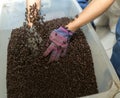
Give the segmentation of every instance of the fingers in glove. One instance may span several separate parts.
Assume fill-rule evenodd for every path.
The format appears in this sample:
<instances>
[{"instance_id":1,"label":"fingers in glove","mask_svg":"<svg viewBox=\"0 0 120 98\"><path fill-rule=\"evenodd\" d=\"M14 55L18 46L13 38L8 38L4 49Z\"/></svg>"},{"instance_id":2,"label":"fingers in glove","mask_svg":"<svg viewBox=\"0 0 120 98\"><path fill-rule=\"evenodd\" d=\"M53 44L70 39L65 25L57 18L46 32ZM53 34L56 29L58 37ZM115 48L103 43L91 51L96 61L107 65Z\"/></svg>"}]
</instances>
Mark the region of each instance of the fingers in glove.
<instances>
[{"instance_id":1,"label":"fingers in glove","mask_svg":"<svg viewBox=\"0 0 120 98\"><path fill-rule=\"evenodd\" d=\"M60 56L63 57L66 55L67 49L66 47L65 49L63 49Z\"/></svg>"},{"instance_id":2,"label":"fingers in glove","mask_svg":"<svg viewBox=\"0 0 120 98\"><path fill-rule=\"evenodd\" d=\"M62 51L62 49L59 49L57 52L57 54L55 60L56 61L58 61Z\"/></svg>"},{"instance_id":3,"label":"fingers in glove","mask_svg":"<svg viewBox=\"0 0 120 98\"><path fill-rule=\"evenodd\" d=\"M56 44L52 43L50 45L44 53L43 56L46 56L50 54L48 53L51 53L54 49L55 51L55 45Z\"/></svg>"},{"instance_id":4,"label":"fingers in glove","mask_svg":"<svg viewBox=\"0 0 120 98\"><path fill-rule=\"evenodd\" d=\"M47 40L46 46L48 47L50 44L50 40Z\"/></svg>"},{"instance_id":5,"label":"fingers in glove","mask_svg":"<svg viewBox=\"0 0 120 98\"><path fill-rule=\"evenodd\" d=\"M48 63L50 63L54 61L55 61L56 57L58 52L57 49L53 50L52 52Z\"/></svg>"}]
</instances>

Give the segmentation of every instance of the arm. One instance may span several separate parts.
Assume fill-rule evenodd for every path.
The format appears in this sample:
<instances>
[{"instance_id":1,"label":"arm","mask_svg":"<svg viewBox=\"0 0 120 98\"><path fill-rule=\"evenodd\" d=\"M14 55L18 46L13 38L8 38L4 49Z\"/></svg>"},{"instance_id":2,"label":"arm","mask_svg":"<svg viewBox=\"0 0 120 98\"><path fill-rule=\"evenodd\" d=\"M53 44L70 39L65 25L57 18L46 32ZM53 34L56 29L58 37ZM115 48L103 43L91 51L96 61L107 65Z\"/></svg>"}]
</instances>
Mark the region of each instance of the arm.
<instances>
[{"instance_id":1,"label":"arm","mask_svg":"<svg viewBox=\"0 0 120 98\"><path fill-rule=\"evenodd\" d=\"M90 4L82 11L83 12L79 14L78 18L75 18L74 21L70 22L67 26L66 24L67 29L63 27L61 27L57 29L52 32L51 33L49 37L49 39L51 42L51 43L44 53L43 55L46 56L50 54L50 57L49 62L57 61L60 58L58 57L63 57L66 53L68 45L69 45L70 39L75 31L82 26L91 21L95 18L102 14L105 10L108 10L106 9L110 7L109 6L116 0L92 0ZM70 32L71 31L73 32Z\"/></svg>"},{"instance_id":2,"label":"arm","mask_svg":"<svg viewBox=\"0 0 120 98\"><path fill-rule=\"evenodd\" d=\"M28 10L28 16L30 11L30 6L31 6L36 3L37 4L37 8L39 11L40 7L40 3L42 3L40 1L42 0L27 0L26 2L26 6ZM30 21L29 17L27 17L28 19L28 24L31 28L32 27L32 23Z\"/></svg>"},{"instance_id":3,"label":"arm","mask_svg":"<svg viewBox=\"0 0 120 98\"><path fill-rule=\"evenodd\" d=\"M90 4L81 12L83 13L80 13L78 18L74 19L74 21L69 23L70 24L66 25L67 28L73 32L75 32L77 29L91 21L100 15L110 7L111 5L115 0L92 0Z\"/></svg>"}]
</instances>

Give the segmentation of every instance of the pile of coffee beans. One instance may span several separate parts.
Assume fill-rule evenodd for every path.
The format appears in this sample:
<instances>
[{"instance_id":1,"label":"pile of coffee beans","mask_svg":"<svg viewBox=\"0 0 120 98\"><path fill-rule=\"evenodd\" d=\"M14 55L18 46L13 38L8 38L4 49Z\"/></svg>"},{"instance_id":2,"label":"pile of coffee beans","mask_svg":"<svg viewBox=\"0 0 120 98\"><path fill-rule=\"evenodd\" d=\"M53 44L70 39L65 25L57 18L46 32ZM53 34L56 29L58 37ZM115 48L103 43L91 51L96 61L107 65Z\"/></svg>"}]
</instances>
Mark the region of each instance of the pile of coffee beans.
<instances>
[{"instance_id":1,"label":"pile of coffee beans","mask_svg":"<svg viewBox=\"0 0 120 98\"><path fill-rule=\"evenodd\" d=\"M71 39L71 41L68 48L67 53L65 57L61 58L56 62L50 63L48 63L49 57L50 56L44 57L43 58L43 54L46 49L47 49L46 44L48 40L50 34L52 30L56 29L61 26L64 26L72 20L66 17L62 17L64 18L59 18L44 22L44 24L40 22L35 22L37 23L33 26L35 27L35 31L30 29L26 24L19 28L13 29L11 35L11 36L8 47L7 64L7 92L8 98L74 98L98 93L96 79L94 71L94 66L91 53L90 48L83 33L80 29L76 31L76 32Z\"/></svg>"}]
</instances>

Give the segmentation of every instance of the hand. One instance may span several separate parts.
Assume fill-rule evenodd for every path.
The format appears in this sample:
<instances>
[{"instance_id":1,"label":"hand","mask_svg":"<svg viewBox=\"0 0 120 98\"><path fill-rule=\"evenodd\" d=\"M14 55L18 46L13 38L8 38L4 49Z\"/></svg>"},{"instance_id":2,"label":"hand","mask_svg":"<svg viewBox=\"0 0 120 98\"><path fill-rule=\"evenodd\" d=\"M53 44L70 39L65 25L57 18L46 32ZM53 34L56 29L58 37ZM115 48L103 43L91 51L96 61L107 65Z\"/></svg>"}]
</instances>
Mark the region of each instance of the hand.
<instances>
[{"instance_id":1,"label":"hand","mask_svg":"<svg viewBox=\"0 0 120 98\"><path fill-rule=\"evenodd\" d=\"M73 34L72 32L62 27L59 27L59 28L53 31L52 32L49 37L50 42L51 42L49 46L44 53L43 56L45 56L45 57L49 55L50 53L50 58L48 63L55 61L56 61L60 58L58 57L62 57L65 56L66 52L70 39Z\"/></svg>"}]
</instances>

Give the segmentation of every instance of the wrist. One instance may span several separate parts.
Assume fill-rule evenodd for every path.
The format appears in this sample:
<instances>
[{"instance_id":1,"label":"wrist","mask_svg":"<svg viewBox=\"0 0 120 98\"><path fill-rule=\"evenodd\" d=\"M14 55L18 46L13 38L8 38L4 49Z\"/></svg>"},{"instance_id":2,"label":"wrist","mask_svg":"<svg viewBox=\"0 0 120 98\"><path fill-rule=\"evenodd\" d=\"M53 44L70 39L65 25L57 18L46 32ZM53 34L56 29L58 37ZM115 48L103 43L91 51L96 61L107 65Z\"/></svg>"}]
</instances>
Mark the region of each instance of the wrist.
<instances>
[{"instance_id":1,"label":"wrist","mask_svg":"<svg viewBox=\"0 0 120 98\"><path fill-rule=\"evenodd\" d=\"M74 33L79 27L74 24L76 23L73 22L71 22L65 26L67 29Z\"/></svg>"},{"instance_id":2,"label":"wrist","mask_svg":"<svg viewBox=\"0 0 120 98\"><path fill-rule=\"evenodd\" d=\"M65 34L62 34L66 36L67 35L72 36L73 34L74 33L67 28L68 27L61 27L63 26L59 27L60 31L63 31L61 32Z\"/></svg>"}]
</instances>

